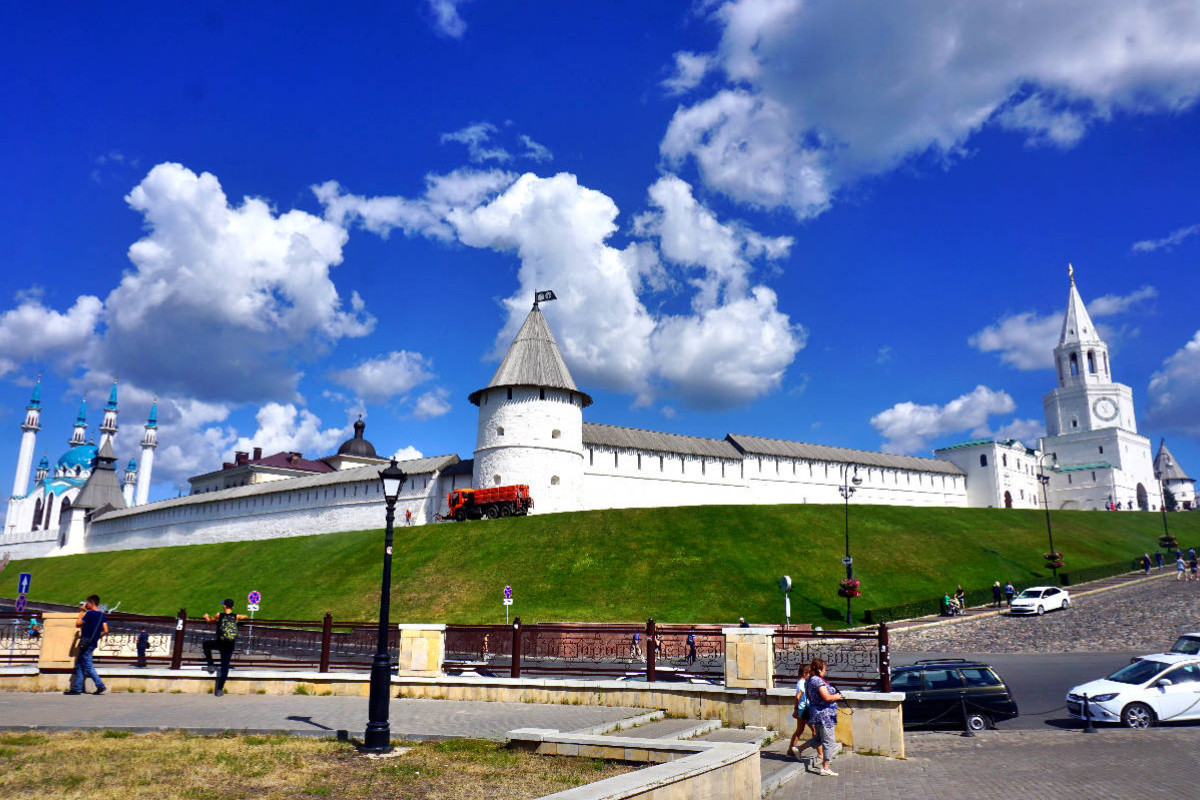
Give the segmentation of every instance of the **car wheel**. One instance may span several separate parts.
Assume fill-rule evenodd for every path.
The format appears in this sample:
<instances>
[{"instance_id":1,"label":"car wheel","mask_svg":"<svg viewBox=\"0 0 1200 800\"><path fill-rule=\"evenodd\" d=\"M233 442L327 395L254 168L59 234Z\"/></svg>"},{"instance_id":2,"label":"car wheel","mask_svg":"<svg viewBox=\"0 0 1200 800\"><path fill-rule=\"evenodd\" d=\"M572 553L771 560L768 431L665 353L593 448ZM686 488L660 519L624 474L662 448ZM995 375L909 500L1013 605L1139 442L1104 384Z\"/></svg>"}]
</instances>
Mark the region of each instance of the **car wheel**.
<instances>
[{"instance_id":1,"label":"car wheel","mask_svg":"<svg viewBox=\"0 0 1200 800\"><path fill-rule=\"evenodd\" d=\"M986 730L991 727L991 719L985 714L976 712L972 712L967 714L966 723L967 729L973 732L977 732Z\"/></svg>"},{"instance_id":2,"label":"car wheel","mask_svg":"<svg viewBox=\"0 0 1200 800\"><path fill-rule=\"evenodd\" d=\"M1061 605L1061 610L1067 610L1070 606L1070 601L1071 600L1064 598Z\"/></svg>"},{"instance_id":3,"label":"car wheel","mask_svg":"<svg viewBox=\"0 0 1200 800\"><path fill-rule=\"evenodd\" d=\"M1121 722L1125 727L1133 729L1144 729L1154 726L1157 720L1154 711L1144 703L1131 703L1121 711Z\"/></svg>"},{"instance_id":4,"label":"car wheel","mask_svg":"<svg viewBox=\"0 0 1200 800\"><path fill-rule=\"evenodd\" d=\"M1036 612L1038 616L1040 616L1044 615L1045 611L1043 606L1039 605L1037 608Z\"/></svg>"}]
</instances>

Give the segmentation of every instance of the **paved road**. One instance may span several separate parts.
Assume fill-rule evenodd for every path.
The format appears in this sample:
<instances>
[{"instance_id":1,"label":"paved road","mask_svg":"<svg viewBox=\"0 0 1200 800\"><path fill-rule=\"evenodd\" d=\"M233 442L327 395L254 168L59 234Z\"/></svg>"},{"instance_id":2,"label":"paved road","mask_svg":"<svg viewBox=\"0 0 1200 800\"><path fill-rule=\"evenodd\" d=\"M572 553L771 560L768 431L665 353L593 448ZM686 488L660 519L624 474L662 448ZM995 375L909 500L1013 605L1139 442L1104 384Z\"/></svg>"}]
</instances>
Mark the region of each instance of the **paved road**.
<instances>
[{"instance_id":1,"label":"paved road","mask_svg":"<svg viewBox=\"0 0 1200 800\"><path fill-rule=\"evenodd\" d=\"M1041 654L927 653L911 654L899 653L894 655L895 666L910 664L919 659L948 657L976 659L992 665L1005 680L1017 702L1022 716L998 725L1001 730L1034 730L1052 728L1075 728L1080 724L1066 716L1064 705L1065 693L1075 685L1109 674L1129 662L1131 655L1126 653L1057 653Z\"/></svg>"},{"instance_id":2,"label":"paved road","mask_svg":"<svg viewBox=\"0 0 1200 800\"><path fill-rule=\"evenodd\" d=\"M1154 798L1158 800L1194 800L1199 793L1200 756L1195 730L1165 728L1142 731L1111 729L1091 734L1074 731L1032 731L990 732L968 739L945 733L922 733L907 737L907 761L853 754L835 759L836 779L806 773L789 782L771 796L771 800L825 800L835 798L920 798L924 800L962 800L973 797L998 797L1031 800Z\"/></svg>"},{"instance_id":3,"label":"paved road","mask_svg":"<svg viewBox=\"0 0 1200 800\"><path fill-rule=\"evenodd\" d=\"M1160 652L1170 647L1181 632L1200 630L1200 582L1177 582L1165 571L1151 579L1092 594L1075 597L1069 610L1049 613L1041 617L1016 617L1006 614L973 618L912 630L895 631L891 641L894 650L912 652L981 652L1004 653L1123 652L1143 653Z\"/></svg>"},{"instance_id":4,"label":"paved road","mask_svg":"<svg viewBox=\"0 0 1200 800\"><path fill-rule=\"evenodd\" d=\"M0 729L46 728L155 730L160 728L187 729L202 732L240 731L257 732L284 732L307 735L332 735L339 729L348 730L353 737L361 737L367 720L366 698L297 696L243 695L145 694L122 693L68 697L57 693L4 692L0 694ZM426 739L464 737L502 740L507 731L525 726L575 731L645 713L647 709L436 700L392 699L390 721L393 738Z\"/></svg>"}]
</instances>

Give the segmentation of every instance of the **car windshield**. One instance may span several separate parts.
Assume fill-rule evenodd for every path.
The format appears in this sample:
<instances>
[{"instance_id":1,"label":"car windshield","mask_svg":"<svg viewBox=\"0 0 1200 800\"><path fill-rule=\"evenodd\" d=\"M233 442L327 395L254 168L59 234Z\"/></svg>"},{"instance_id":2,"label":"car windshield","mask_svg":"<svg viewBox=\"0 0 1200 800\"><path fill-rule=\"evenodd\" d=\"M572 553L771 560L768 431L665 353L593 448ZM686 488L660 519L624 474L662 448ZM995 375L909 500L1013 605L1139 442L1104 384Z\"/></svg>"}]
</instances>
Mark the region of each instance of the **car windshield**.
<instances>
[{"instance_id":1,"label":"car windshield","mask_svg":"<svg viewBox=\"0 0 1200 800\"><path fill-rule=\"evenodd\" d=\"M1160 662L1140 659L1110 675L1108 679L1117 682L1129 684L1140 684L1148 681L1169 665Z\"/></svg>"},{"instance_id":2,"label":"car windshield","mask_svg":"<svg viewBox=\"0 0 1200 800\"><path fill-rule=\"evenodd\" d=\"M1200 654L1200 637L1188 636L1181 636L1172 647L1170 652L1192 655Z\"/></svg>"},{"instance_id":3,"label":"car windshield","mask_svg":"<svg viewBox=\"0 0 1200 800\"><path fill-rule=\"evenodd\" d=\"M1028 589L1023 591L1018 595L1018 599L1022 598L1031 599L1040 598L1042 594L1041 590L1034 590Z\"/></svg>"}]
</instances>

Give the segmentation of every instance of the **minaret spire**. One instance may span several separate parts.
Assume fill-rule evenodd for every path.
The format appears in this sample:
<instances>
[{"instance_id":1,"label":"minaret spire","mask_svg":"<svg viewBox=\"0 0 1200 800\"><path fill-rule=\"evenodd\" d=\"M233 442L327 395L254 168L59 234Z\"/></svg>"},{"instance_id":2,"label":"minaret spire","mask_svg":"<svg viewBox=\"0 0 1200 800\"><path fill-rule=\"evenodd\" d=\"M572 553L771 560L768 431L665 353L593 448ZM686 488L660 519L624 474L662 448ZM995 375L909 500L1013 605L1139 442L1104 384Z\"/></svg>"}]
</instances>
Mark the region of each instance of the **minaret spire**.
<instances>
[{"instance_id":1,"label":"minaret spire","mask_svg":"<svg viewBox=\"0 0 1200 800\"><path fill-rule=\"evenodd\" d=\"M68 446L73 447L83 445L87 443L86 435L87 423L87 398L85 393L82 398L80 408L74 426L73 433Z\"/></svg>"},{"instance_id":2,"label":"minaret spire","mask_svg":"<svg viewBox=\"0 0 1200 800\"><path fill-rule=\"evenodd\" d=\"M144 427L144 434L141 444L142 455L140 468L137 472L135 499L134 505L142 505L147 503L154 458L154 452L157 445L157 397L155 396L147 422Z\"/></svg>"},{"instance_id":3,"label":"minaret spire","mask_svg":"<svg viewBox=\"0 0 1200 800\"><path fill-rule=\"evenodd\" d=\"M36 442L36 435L40 428L40 391L41 375L39 374L27 408L26 418L22 426L22 434L18 457L17 467L13 486L12 497L22 497L27 494L34 450Z\"/></svg>"},{"instance_id":4,"label":"minaret spire","mask_svg":"<svg viewBox=\"0 0 1200 800\"><path fill-rule=\"evenodd\" d=\"M114 378L108 401L105 406L105 412L103 421L99 429L101 433L101 439L100 444L103 445L106 441L111 442L115 437L118 428L117 424L118 406L118 380Z\"/></svg>"}]
</instances>

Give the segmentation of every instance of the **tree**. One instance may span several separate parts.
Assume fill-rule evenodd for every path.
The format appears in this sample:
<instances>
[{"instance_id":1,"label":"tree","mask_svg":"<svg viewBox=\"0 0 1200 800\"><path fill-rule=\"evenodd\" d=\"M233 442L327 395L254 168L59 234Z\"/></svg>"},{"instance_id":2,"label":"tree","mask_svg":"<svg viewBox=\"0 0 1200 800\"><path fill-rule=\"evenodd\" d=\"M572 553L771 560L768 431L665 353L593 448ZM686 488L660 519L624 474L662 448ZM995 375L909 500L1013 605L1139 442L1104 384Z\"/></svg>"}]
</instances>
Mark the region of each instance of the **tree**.
<instances>
[{"instance_id":1,"label":"tree","mask_svg":"<svg viewBox=\"0 0 1200 800\"><path fill-rule=\"evenodd\" d=\"M1169 512L1173 512L1177 510L1178 506L1174 492L1168 487L1164 486L1164 507Z\"/></svg>"}]
</instances>

